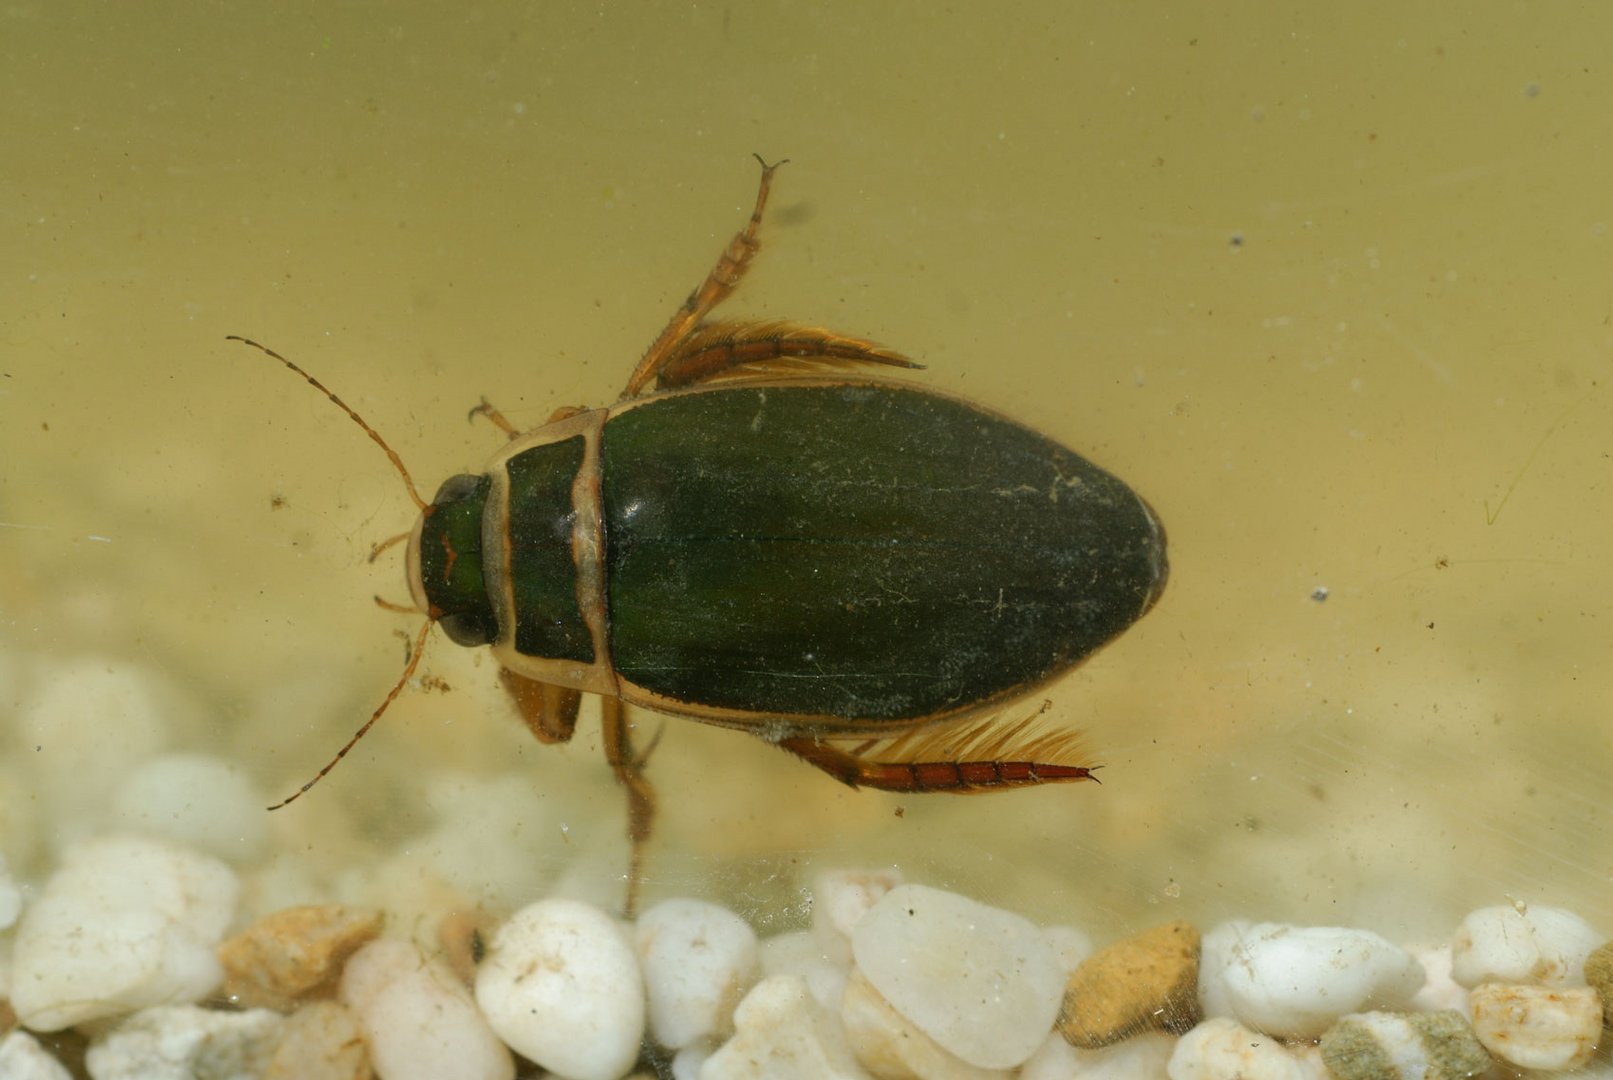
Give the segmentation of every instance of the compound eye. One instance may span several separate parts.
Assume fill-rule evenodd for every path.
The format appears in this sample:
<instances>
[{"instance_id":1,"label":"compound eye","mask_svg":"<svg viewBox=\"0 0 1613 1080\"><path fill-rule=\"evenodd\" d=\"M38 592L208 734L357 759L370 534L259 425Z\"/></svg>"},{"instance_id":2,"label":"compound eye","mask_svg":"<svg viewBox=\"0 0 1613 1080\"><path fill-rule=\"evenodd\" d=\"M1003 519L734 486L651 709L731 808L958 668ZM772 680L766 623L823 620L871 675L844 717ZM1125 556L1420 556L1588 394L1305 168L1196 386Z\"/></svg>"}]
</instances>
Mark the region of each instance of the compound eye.
<instances>
[{"instance_id":1,"label":"compound eye","mask_svg":"<svg viewBox=\"0 0 1613 1080\"><path fill-rule=\"evenodd\" d=\"M434 506L440 506L448 503L460 501L475 494L484 477L470 474L460 474L451 477L444 481L437 491L432 501Z\"/></svg>"},{"instance_id":2,"label":"compound eye","mask_svg":"<svg viewBox=\"0 0 1613 1080\"><path fill-rule=\"evenodd\" d=\"M490 617L474 612L462 612L445 615L437 621L444 631L455 644L465 647L473 647L488 644L496 638L496 627Z\"/></svg>"}]
</instances>

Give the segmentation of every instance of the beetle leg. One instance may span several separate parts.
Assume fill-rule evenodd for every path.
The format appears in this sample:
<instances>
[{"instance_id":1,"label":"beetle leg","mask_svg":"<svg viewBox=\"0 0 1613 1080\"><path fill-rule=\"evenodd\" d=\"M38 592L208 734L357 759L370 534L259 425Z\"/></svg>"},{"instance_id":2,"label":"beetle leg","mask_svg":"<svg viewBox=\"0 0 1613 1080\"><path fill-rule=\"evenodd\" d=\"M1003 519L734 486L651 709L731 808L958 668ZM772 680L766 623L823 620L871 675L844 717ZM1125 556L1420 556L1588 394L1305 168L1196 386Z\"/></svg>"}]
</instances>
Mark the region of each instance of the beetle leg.
<instances>
[{"instance_id":1,"label":"beetle leg","mask_svg":"<svg viewBox=\"0 0 1613 1080\"><path fill-rule=\"evenodd\" d=\"M652 829L655 805L653 788L643 774L644 762L659 740L659 733L641 755L634 752L621 699L611 696L601 697L601 722L605 757L628 794L628 834L631 848L626 898L623 906L627 918L635 914L643 861L643 849ZM546 744L569 741L574 732L581 692L531 679L503 668L499 677L536 739Z\"/></svg>"},{"instance_id":2,"label":"beetle leg","mask_svg":"<svg viewBox=\"0 0 1613 1080\"><path fill-rule=\"evenodd\" d=\"M762 322L716 322L703 324L678 341L656 376L659 389L687 386L728 375L732 379L815 373L866 364L915 369L923 366L900 354L869 341L783 321Z\"/></svg>"},{"instance_id":3,"label":"beetle leg","mask_svg":"<svg viewBox=\"0 0 1613 1080\"><path fill-rule=\"evenodd\" d=\"M472 408L467 414L468 420L474 421L475 416L484 416L511 440L518 438L521 433L499 410L483 397L478 406ZM553 413L547 422L550 423L569 418L587 410L576 406L562 406Z\"/></svg>"},{"instance_id":4,"label":"beetle leg","mask_svg":"<svg viewBox=\"0 0 1613 1080\"><path fill-rule=\"evenodd\" d=\"M500 679L532 733L541 743L550 744L568 742L574 731L580 703L580 691L533 680L506 669L500 669Z\"/></svg>"},{"instance_id":5,"label":"beetle leg","mask_svg":"<svg viewBox=\"0 0 1613 1080\"><path fill-rule=\"evenodd\" d=\"M758 233L775 170L786 162L780 161L770 165L757 156L762 166L762 173L754 209L748 223L730 242L702 284L691 293L644 355L632 374L621 396L625 399L639 393L655 379L660 369L675 353L675 347L717 305L734 291L759 249Z\"/></svg>"},{"instance_id":6,"label":"beetle leg","mask_svg":"<svg viewBox=\"0 0 1613 1080\"><path fill-rule=\"evenodd\" d=\"M380 555L397 544L408 540L410 534L405 532L373 544L367 560L370 564L376 562ZM410 607L402 610L413 612L416 608Z\"/></svg>"},{"instance_id":7,"label":"beetle leg","mask_svg":"<svg viewBox=\"0 0 1613 1080\"><path fill-rule=\"evenodd\" d=\"M866 759L820 740L805 736L781 739L778 745L851 787L867 787L904 793L945 792L962 793L1038 785L1042 783L1096 779L1089 767L1021 761L982 760L974 761L952 761L948 760L883 762Z\"/></svg>"},{"instance_id":8,"label":"beetle leg","mask_svg":"<svg viewBox=\"0 0 1613 1080\"><path fill-rule=\"evenodd\" d=\"M664 720L657 728L648 745L634 756L634 765L641 770L647 763L649 758L659 744L665 731L666 725Z\"/></svg>"},{"instance_id":9,"label":"beetle leg","mask_svg":"<svg viewBox=\"0 0 1613 1080\"><path fill-rule=\"evenodd\" d=\"M467 415L467 420L473 422L475 417L480 415L485 417L507 436L511 440L516 439L520 433L495 406L490 403L484 395L478 406L472 408Z\"/></svg>"},{"instance_id":10,"label":"beetle leg","mask_svg":"<svg viewBox=\"0 0 1613 1080\"><path fill-rule=\"evenodd\" d=\"M601 721L605 756L628 795L628 835L630 843L630 855L624 914L630 920L635 914L643 864L643 850L651 831L655 809L654 790L642 772L643 758L634 755L626 719L625 707L619 698L606 696L601 698Z\"/></svg>"}]
</instances>

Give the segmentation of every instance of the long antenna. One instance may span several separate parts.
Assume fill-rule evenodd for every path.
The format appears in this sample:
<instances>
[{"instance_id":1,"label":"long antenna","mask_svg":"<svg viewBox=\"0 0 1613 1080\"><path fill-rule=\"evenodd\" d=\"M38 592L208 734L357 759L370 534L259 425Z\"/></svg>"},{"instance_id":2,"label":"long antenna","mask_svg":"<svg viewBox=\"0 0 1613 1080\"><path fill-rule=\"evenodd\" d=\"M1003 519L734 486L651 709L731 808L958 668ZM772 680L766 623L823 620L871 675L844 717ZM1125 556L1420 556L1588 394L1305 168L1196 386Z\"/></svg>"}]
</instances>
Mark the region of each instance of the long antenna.
<instances>
[{"instance_id":1,"label":"long antenna","mask_svg":"<svg viewBox=\"0 0 1613 1080\"><path fill-rule=\"evenodd\" d=\"M370 729L395 699L412 676L422 656L426 638L433 623L428 620L422 627L416 638L408 661L400 678L381 704L328 763L316 775L290 796L267 808L271 811L283 808L303 795L328 774Z\"/></svg>"},{"instance_id":2,"label":"long antenna","mask_svg":"<svg viewBox=\"0 0 1613 1080\"><path fill-rule=\"evenodd\" d=\"M316 378L292 361L265 345L240 335L228 335L226 340L236 341L252 347L281 363L322 393L345 413L382 449L401 477L408 493L422 514L429 514L433 508L423 500L401 458L359 414ZM327 775L371 728L398 696L413 675L420 661L433 620L428 617L416 637L405 667L398 681L370 717L324 767L311 779L290 796L266 809L272 811L285 807L303 795ZM376 546L371 555L371 561L385 549L408 537L407 533ZM390 610L409 611L400 605L389 604L377 598L377 602Z\"/></svg>"},{"instance_id":3,"label":"long antenna","mask_svg":"<svg viewBox=\"0 0 1613 1080\"><path fill-rule=\"evenodd\" d=\"M316 378L292 361L267 346L246 337L237 335L227 335L226 340L237 341L256 349L281 363L300 376L346 413L385 453L400 475L410 496L422 513L429 513L430 507L419 494L406 467L400 457L372 427L354 410Z\"/></svg>"}]
</instances>

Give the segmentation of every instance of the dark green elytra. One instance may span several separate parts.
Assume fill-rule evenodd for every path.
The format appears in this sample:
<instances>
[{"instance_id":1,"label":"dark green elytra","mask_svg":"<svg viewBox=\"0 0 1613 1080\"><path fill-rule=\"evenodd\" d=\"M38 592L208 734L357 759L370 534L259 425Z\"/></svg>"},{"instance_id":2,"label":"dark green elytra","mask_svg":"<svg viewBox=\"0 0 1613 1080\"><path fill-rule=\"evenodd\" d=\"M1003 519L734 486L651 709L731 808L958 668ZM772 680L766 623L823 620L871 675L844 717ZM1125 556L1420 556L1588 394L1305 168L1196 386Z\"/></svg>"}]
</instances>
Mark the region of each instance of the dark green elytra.
<instances>
[{"instance_id":1,"label":"dark green elytra","mask_svg":"<svg viewBox=\"0 0 1613 1080\"><path fill-rule=\"evenodd\" d=\"M719 388L646 400L611 417L604 427L601 460L609 631L615 671L624 679L677 701L764 714L813 714L878 721L929 716L1026 689L1077 663L1134 622L1156 599L1166 577L1164 532L1144 502L1120 480L1046 437L975 406L909 386L826 382L821 385Z\"/></svg>"}]
</instances>

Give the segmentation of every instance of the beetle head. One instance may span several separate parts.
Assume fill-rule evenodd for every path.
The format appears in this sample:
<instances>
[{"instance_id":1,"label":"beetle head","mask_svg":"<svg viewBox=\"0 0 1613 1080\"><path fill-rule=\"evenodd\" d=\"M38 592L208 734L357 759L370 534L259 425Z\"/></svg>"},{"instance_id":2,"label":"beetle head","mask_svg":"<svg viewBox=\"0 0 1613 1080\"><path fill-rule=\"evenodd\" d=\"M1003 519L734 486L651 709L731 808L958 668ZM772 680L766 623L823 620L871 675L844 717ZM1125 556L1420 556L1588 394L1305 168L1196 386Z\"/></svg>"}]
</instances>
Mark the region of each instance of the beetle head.
<instances>
[{"instance_id":1,"label":"beetle head","mask_svg":"<svg viewBox=\"0 0 1613 1080\"><path fill-rule=\"evenodd\" d=\"M483 571L482 518L491 480L487 475L460 474L445 481L418 520L408 542L407 570L411 592L417 606L435 620L455 643L466 647L490 643L498 634L497 622L489 601Z\"/></svg>"}]
</instances>

